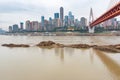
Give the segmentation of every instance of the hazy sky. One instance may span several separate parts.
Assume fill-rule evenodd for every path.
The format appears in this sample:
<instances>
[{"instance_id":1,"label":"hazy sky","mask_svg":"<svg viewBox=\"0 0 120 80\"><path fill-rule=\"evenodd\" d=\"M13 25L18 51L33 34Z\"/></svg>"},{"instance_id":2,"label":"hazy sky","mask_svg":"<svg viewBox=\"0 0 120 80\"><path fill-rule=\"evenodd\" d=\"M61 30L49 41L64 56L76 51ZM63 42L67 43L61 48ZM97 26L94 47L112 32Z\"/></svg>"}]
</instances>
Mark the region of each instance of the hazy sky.
<instances>
[{"instance_id":1,"label":"hazy sky","mask_svg":"<svg viewBox=\"0 0 120 80\"><path fill-rule=\"evenodd\" d=\"M69 11L72 11L73 15L75 15L75 18L78 18L80 21L80 17L84 17L88 18L89 16L90 11L90 7L94 8L93 9L95 19L96 18L98 17L108 9L109 4L110 0L0 0L0 28L2 28L7 29L9 25L18 24L21 22L25 22L27 20L31 20L31 21L35 20L36 21L40 21L42 15L45 16L45 19L48 19L48 17L52 17L53 19L55 11L56 12L59 12L59 9L62 5L64 8L65 15L67 15Z\"/></svg>"}]
</instances>

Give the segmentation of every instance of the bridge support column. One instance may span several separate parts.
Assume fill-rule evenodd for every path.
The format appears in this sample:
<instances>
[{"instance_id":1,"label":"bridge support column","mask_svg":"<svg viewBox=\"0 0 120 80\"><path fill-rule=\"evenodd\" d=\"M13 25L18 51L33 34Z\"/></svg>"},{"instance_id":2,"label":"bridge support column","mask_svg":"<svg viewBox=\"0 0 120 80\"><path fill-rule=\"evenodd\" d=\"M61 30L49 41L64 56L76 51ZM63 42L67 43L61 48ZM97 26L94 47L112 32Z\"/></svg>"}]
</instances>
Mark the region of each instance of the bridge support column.
<instances>
[{"instance_id":1,"label":"bridge support column","mask_svg":"<svg viewBox=\"0 0 120 80\"><path fill-rule=\"evenodd\" d=\"M95 28L94 27L90 28L89 26L88 30L89 28L89 33L94 33Z\"/></svg>"}]
</instances>

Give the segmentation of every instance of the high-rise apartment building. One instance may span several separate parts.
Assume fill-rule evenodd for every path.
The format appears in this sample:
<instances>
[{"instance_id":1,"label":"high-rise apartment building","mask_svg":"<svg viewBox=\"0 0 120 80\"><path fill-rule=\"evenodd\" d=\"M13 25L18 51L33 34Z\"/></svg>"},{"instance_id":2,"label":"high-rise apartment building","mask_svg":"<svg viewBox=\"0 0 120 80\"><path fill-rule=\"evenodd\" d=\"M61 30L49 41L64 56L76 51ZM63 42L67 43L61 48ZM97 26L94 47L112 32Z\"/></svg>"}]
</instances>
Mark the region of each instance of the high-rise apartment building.
<instances>
[{"instance_id":1,"label":"high-rise apartment building","mask_svg":"<svg viewBox=\"0 0 120 80\"><path fill-rule=\"evenodd\" d=\"M32 30L33 31L38 31L39 27L39 25L38 21L33 21L31 22Z\"/></svg>"},{"instance_id":2,"label":"high-rise apartment building","mask_svg":"<svg viewBox=\"0 0 120 80\"><path fill-rule=\"evenodd\" d=\"M13 27L13 32L18 32L19 30L19 28L17 24L14 24Z\"/></svg>"},{"instance_id":3,"label":"high-rise apartment building","mask_svg":"<svg viewBox=\"0 0 120 80\"><path fill-rule=\"evenodd\" d=\"M53 30L53 21L51 17L49 17L49 23L48 21L49 26L48 24L48 29L49 31Z\"/></svg>"},{"instance_id":4,"label":"high-rise apartment building","mask_svg":"<svg viewBox=\"0 0 120 80\"><path fill-rule=\"evenodd\" d=\"M63 7L60 7L60 26L63 27L63 22L64 18L63 20L64 16L64 11Z\"/></svg>"},{"instance_id":5,"label":"high-rise apartment building","mask_svg":"<svg viewBox=\"0 0 120 80\"><path fill-rule=\"evenodd\" d=\"M81 17L80 23L82 28L83 28L84 30L87 25L87 19L85 17Z\"/></svg>"},{"instance_id":6,"label":"high-rise apartment building","mask_svg":"<svg viewBox=\"0 0 120 80\"><path fill-rule=\"evenodd\" d=\"M59 17L59 13L54 13L54 19L58 19Z\"/></svg>"},{"instance_id":7,"label":"high-rise apartment building","mask_svg":"<svg viewBox=\"0 0 120 80\"><path fill-rule=\"evenodd\" d=\"M32 30L31 25L31 23L28 19L25 24L26 25L26 29L27 31L31 31Z\"/></svg>"},{"instance_id":8,"label":"high-rise apartment building","mask_svg":"<svg viewBox=\"0 0 120 80\"><path fill-rule=\"evenodd\" d=\"M65 21L64 19L65 23L65 26L68 27L68 16L65 16Z\"/></svg>"},{"instance_id":9,"label":"high-rise apartment building","mask_svg":"<svg viewBox=\"0 0 120 80\"><path fill-rule=\"evenodd\" d=\"M70 26L74 26L74 14L73 16L71 11L69 11L68 18L68 25Z\"/></svg>"},{"instance_id":10,"label":"high-rise apartment building","mask_svg":"<svg viewBox=\"0 0 120 80\"><path fill-rule=\"evenodd\" d=\"M23 27L24 23L22 22L20 22L20 29L23 30Z\"/></svg>"},{"instance_id":11,"label":"high-rise apartment building","mask_svg":"<svg viewBox=\"0 0 120 80\"><path fill-rule=\"evenodd\" d=\"M44 16L41 16L41 21L42 31L44 31L45 24L45 20Z\"/></svg>"},{"instance_id":12,"label":"high-rise apartment building","mask_svg":"<svg viewBox=\"0 0 120 80\"><path fill-rule=\"evenodd\" d=\"M60 27L60 19L54 19L53 25L54 23L54 29L56 27Z\"/></svg>"},{"instance_id":13,"label":"high-rise apartment building","mask_svg":"<svg viewBox=\"0 0 120 80\"><path fill-rule=\"evenodd\" d=\"M13 30L12 26L9 26L9 32L12 32Z\"/></svg>"}]
</instances>

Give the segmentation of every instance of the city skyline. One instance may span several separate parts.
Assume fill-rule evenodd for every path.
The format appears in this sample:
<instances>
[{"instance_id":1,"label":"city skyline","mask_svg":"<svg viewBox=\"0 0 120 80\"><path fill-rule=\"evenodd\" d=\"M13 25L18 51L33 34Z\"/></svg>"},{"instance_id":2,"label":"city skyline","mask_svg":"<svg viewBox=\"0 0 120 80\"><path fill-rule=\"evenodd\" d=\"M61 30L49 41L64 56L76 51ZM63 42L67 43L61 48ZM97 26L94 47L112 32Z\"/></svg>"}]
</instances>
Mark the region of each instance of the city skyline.
<instances>
[{"instance_id":1,"label":"city skyline","mask_svg":"<svg viewBox=\"0 0 120 80\"><path fill-rule=\"evenodd\" d=\"M24 1L24 0L19 1L13 0L3 0L5 1L0 1L0 8L1 6L0 11L0 28L7 29L9 25L16 24L14 23L18 24L20 22L25 22L27 20L36 21L40 21L41 17L41 16L45 16L45 19L48 19L50 17L54 18L54 13L57 12L59 12L59 7L64 7L64 16L69 14L68 13L69 11L73 11L71 12L76 16L74 17L80 20L81 17L86 17L88 20L90 9L90 7L93 7L93 10L95 18L100 16L101 14L105 12L108 6L110 0L102 0L98 1L94 0L84 0L78 1L80 0L73 1L71 0L67 1L69 0L64 1L60 0L51 0L53 1L46 0L42 1L36 0L32 1L34 0L31 0L27 1L29 0ZM101 7L101 4L106 6Z\"/></svg>"},{"instance_id":2,"label":"city skyline","mask_svg":"<svg viewBox=\"0 0 120 80\"><path fill-rule=\"evenodd\" d=\"M16 24L10 25L9 28L9 32L16 32L31 31L56 31L58 30L63 31L71 29L73 30L74 28L75 30L82 29L88 29L86 28L87 26L87 19L85 17L81 17L80 20L76 19L75 18L74 13L73 15L71 11L70 11L67 13L69 14L64 16L64 8L62 7L59 8L59 13L54 13L54 18L49 17L49 19L45 19L45 16L41 16L41 21L33 21L27 20L26 22L20 22L20 25ZM25 27L23 24L25 23Z\"/></svg>"},{"instance_id":3,"label":"city skyline","mask_svg":"<svg viewBox=\"0 0 120 80\"><path fill-rule=\"evenodd\" d=\"M86 19L88 18L82 17L79 19L81 20L75 19L74 13L73 15L71 11L70 11L67 13L69 14L64 16L64 8L62 7L59 8L59 13L54 13L54 18L49 17L49 19L45 19L45 16L41 16L41 20L39 21L33 21L27 20L26 22L21 22L20 22L19 26L18 24L14 24L9 26L9 32L14 32L12 33L17 32L47 32L45 31L49 32L64 31L80 31L84 32L82 31L87 32L88 30L88 22L90 22ZM117 18L114 18L110 19L97 25L96 26L96 30L98 30L99 31L104 29L105 30L119 30L120 28L120 21L117 20ZM91 15L93 16L93 14L91 11L90 14ZM25 25L24 27L24 23L25 23ZM101 26L101 30L100 28ZM92 9L91 10L92 12Z\"/></svg>"}]
</instances>

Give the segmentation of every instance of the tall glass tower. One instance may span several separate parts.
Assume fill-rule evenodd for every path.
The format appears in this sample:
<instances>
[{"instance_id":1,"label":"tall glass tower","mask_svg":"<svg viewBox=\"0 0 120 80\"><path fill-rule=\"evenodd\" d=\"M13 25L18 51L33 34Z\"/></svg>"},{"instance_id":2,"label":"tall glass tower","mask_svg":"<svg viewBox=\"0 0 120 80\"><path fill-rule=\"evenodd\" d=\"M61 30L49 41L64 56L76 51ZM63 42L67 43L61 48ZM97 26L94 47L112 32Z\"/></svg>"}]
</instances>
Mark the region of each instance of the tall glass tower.
<instances>
[{"instance_id":1,"label":"tall glass tower","mask_svg":"<svg viewBox=\"0 0 120 80\"><path fill-rule=\"evenodd\" d=\"M44 16L41 16L41 19L42 31L44 31Z\"/></svg>"},{"instance_id":2,"label":"tall glass tower","mask_svg":"<svg viewBox=\"0 0 120 80\"><path fill-rule=\"evenodd\" d=\"M59 17L59 13L54 13L54 19L58 19Z\"/></svg>"}]
</instances>

